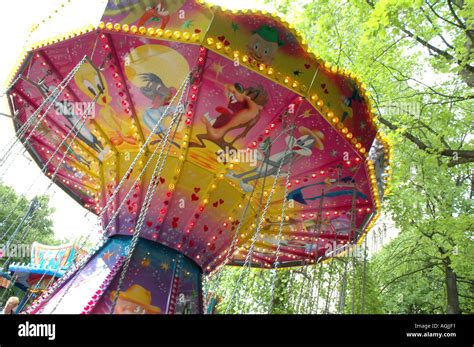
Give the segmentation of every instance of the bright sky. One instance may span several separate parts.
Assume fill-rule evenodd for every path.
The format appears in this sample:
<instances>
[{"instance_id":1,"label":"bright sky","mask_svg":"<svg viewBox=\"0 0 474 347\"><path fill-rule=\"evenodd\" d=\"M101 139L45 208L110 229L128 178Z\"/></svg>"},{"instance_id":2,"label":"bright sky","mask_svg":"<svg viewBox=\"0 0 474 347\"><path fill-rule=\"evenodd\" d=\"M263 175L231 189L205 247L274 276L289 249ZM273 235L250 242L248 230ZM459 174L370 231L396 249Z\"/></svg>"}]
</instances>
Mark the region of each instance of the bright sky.
<instances>
[{"instance_id":1,"label":"bright sky","mask_svg":"<svg viewBox=\"0 0 474 347\"><path fill-rule=\"evenodd\" d=\"M91 23L98 24L105 5L104 0L70 0L70 3L66 0L22 0L20 1L0 1L0 47L2 47L2 54L0 60L0 94L5 90L8 76L15 65L26 42L33 23L42 23L31 37L29 42L35 42L39 40L57 35ZM95 216L84 209L59 188L53 186L48 192L51 197L51 204L56 210L53 216L54 230L58 238L73 240L81 236L91 235L90 240L97 241L100 236L94 228L96 220ZM24 194L30 198L45 191L47 186L50 181L41 174L38 166L29 159L29 155L26 153L17 157L14 164L2 179L5 184L13 187L19 194ZM13 127L11 119L0 116L0 150L6 145L14 135ZM255 8L256 0L215 0L211 2L220 4L229 8ZM5 96L0 100L0 112L10 114ZM39 178L33 189L29 190L30 184ZM271 9L267 5L257 7ZM43 24L42 19L48 19ZM61 7L64 2L65 6Z\"/></svg>"}]
</instances>

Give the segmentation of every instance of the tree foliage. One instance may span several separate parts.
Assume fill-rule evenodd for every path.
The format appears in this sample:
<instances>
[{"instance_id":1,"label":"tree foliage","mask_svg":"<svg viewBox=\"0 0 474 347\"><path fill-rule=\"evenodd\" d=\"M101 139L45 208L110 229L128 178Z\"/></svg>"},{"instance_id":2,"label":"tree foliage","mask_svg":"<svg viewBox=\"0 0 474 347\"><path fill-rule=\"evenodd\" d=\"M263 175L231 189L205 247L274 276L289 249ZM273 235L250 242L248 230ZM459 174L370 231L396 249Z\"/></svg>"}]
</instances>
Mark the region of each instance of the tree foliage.
<instances>
[{"instance_id":1,"label":"tree foliage","mask_svg":"<svg viewBox=\"0 0 474 347\"><path fill-rule=\"evenodd\" d=\"M321 265L320 281L308 282L302 274L289 277L292 284L279 292L294 306L284 306L288 313L300 312L293 298L300 293L309 292L312 301L318 293L321 300L339 301L343 292L345 296L344 313L361 312L363 291L365 313L474 313L474 227L473 209L474 187L474 144L472 131L474 102L474 0L353 0L349 1L335 0L268 0L278 11L298 28L312 49L325 60L353 71L368 87L377 112L380 126L392 141L394 149L392 185L382 209L395 223L399 235L368 261L364 273L360 259L349 265L345 276L344 261L336 262L332 269L327 265ZM268 282L258 280L249 294L257 303L266 294ZM234 285L233 278L238 269L230 269L222 284L224 288ZM338 285L330 296L330 274L335 271L333 282ZM333 303L329 311L338 311L337 304Z\"/></svg>"},{"instance_id":2,"label":"tree foliage","mask_svg":"<svg viewBox=\"0 0 474 347\"><path fill-rule=\"evenodd\" d=\"M23 196L18 196L13 189L4 185L0 185L0 200L2 203L0 206L0 246L5 247L9 244L22 244L29 245L36 241L44 244L53 245L61 243L54 238L53 225L51 217L54 210L48 206L49 200L48 196L43 196L37 197L38 207L31 213L27 216L27 212L31 206L32 201ZM9 260L18 262L29 261L29 257L21 258L16 257ZM0 264L3 268L4 263L8 258L8 256L0 258Z\"/></svg>"}]
</instances>

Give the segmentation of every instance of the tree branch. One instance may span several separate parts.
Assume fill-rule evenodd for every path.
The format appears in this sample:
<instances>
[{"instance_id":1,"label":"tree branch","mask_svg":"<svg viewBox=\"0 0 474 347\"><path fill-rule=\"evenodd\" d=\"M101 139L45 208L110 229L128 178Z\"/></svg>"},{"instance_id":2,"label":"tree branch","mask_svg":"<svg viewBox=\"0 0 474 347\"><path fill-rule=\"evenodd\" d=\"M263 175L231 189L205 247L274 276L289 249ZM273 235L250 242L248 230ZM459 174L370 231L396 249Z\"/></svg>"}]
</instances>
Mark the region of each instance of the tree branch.
<instances>
[{"instance_id":1,"label":"tree branch","mask_svg":"<svg viewBox=\"0 0 474 347\"><path fill-rule=\"evenodd\" d=\"M430 263L430 264L426 266L416 270L412 271L409 272L396 277L384 285L379 292L381 293L390 285L400 279L404 277L410 276L414 274L425 270L431 268L438 264L432 263Z\"/></svg>"},{"instance_id":2,"label":"tree branch","mask_svg":"<svg viewBox=\"0 0 474 347\"><path fill-rule=\"evenodd\" d=\"M428 1L426 1L426 3L434 14L439 18L444 21L454 26L458 27L462 29L465 29L465 26L461 24L462 25L460 25L449 20L439 15L435 10L432 4Z\"/></svg>"},{"instance_id":3,"label":"tree branch","mask_svg":"<svg viewBox=\"0 0 474 347\"><path fill-rule=\"evenodd\" d=\"M443 156L452 158L456 155L458 158L458 160L451 160L448 164L448 166L454 166L460 164L474 162L474 150L455 150L447 148L441 150L437 150L432 148L428 146L422 141L409 132L403 132L402 135L416 145L420 149L428 153L433 154L437 154ZM385 118L379 115L379 121L393 131L395 131L400 128Z\"/></svg>"},{"instance_id":4,"label":"tree branch","mask_svg":"<svg viewBox=\"0 0 474 347\"><path fill-rule=\"evenodd\" d=\"M459 24L460 27L464 29L466 29L466 26L457 15L453 7L452 6L452 1L450 0L448 0L448 6L451 12L451 13L455 19Z\"/></svg>"}]
</instances>

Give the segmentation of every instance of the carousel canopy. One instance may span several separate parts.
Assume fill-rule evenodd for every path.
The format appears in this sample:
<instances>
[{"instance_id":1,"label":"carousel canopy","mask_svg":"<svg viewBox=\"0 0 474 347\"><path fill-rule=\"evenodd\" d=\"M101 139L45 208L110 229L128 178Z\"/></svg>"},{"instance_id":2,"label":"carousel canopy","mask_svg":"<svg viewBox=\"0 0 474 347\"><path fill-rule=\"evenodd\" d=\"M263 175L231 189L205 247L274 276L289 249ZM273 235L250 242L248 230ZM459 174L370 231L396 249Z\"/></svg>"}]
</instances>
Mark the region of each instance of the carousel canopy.
<instances>
[{"instance_id":1,"label":"carousel canopy","mask_svg":"<svg viewBox=\"0 0 474 347\"><path fill-rule=\"evenodd\" d=\"M318 57L291 26L276 15L258 11L231 11L194 0L109 1L99 24L34 44L12 76L16 82L8 94L17 133L31 155L48 176L80 204L101 217L105 231L109 235L134 235L142 207L148 207L138 231L140 236L179 251L196 262L204 271L209 272L225 262L238 265L248 261L254 266L265 267L302 265L328 255L328 251L360 241L378 216L388 174L389 150L387 142L378 129L366 88L351 72L331 65ZM149 201L144 201L149 184L157 187Z\"/></svg>"}]
</instances>

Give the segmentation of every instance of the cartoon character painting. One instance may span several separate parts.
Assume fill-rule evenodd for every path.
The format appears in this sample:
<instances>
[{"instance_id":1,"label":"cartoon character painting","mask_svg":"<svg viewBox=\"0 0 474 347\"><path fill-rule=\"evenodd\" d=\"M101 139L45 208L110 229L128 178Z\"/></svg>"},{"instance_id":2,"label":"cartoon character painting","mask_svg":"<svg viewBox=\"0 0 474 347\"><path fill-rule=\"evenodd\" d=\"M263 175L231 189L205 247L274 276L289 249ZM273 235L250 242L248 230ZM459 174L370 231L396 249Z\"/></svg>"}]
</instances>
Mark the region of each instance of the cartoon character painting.
<instances>
[{"instance_id":1,"label":"cartoon character painting","mask_svg":"<svg viewBox=\"0 0 474 347\"><path fill-rule=\"evenodd\" d=\"M176 108L171 102L176 93L176 88L166 86L160 77L153 73L143 73L141 76L146 85L140 88L143 95L152 101L152 106L146 109L142 118L144 123L151 132L156 127L155 133L161 138L162 138L166 129L163 122L164 118L169 118L175 112ZM171 141L172 145L179 147L179 145L173 141ZM157 143L154 140L151 144Z\"/></svg>"},{"instance_id":2,"label":"cartoon character painting","mask_svg":"<svg viewBox=\"0 0 474 347\"><path fill-rule=\"evenodd\" d=\"M44 137L49 139L58 146L59 146L62 141L62 139L44 123L40 123L36 129L37 133ZM86 166L89 170L91 167L91 162L87 160L79 154L73 150L70 146L63 143L62 147L65 151L69 152L72 157L79 163ZM78 177L76 172L72 169L68 170L68 167L66 163L62 164L66 169Z\"/></svg>"},{"instance_id":3,"label":"cartoon character painting","mask_svg":"<svg viewBox=\"0 0 474 347\"><path fill-rule=\"evenodd\" d=\"M160 29L165 29L170 20L172 14L178 10L183 4L185 0L160 0L152 7L147 7L145 11L138 21L137 26L140 27L145 25L150 22L155 22L160 25Z\"/></svg>"},{"instance_id":4,"label":"cartoon character painting","mask_svg":"<svg viewBox=\"0 0 474 347\"><path fill-rule=\"evenodd\" d=\"M66 126L69 130L74 129L77 133L77 138L78 138L89 147L98 153L98 159L102 160L106 151L101 143L92 132L90 132L86 126L81 126L82 123L79 117L73 112L60 112L60 110L71 109L67 107L65 108L63 103L56 101L54 106L56 110L60 115L64 117L67 122ZM47 71L46 75L37 82L35 82L27 78L22 78L27 82L34 86L40 93L45 100L50 93L52 88L46 85L46 78L52 73L49 71Z\"/></svg>"},{"instance_id":5,"label":"cartoon character painting","mask_svg":"<svg viewBox=\"0 0 474 347\"><path fill-rule=\"evenodd\" d=\"M239 174L229 171L227 176L231 178L240 179L240 187L244 192L248 192L252 191L254 187L248 182L261 178L274 175L278 172L278 168L287 165L290 161L294 162L303 157L308 157L312 155L312 148L314 147L320 150L324 150L324 145L322 141L324 140L324 134L317 130L311 130L305 127L300 127L298 130L302 136L296 138L289 134L285 139L286 145L284 149L270 156L264 153L263 159L260 157L261 164L253 169ZM271 144L275 143L278 138L294 128L291 126L290 128L282 132L269 143L264 144L265 148L261 146L264 152L271 147Z\"/></svg>"},{"instance_id":6,"label":"cartoon character painting","mask_svg":"<svg viewBox=\"0 0 474 347\"><path fill-rule=\"evenodd\" d=\"M308 201L314 201L322 198L322 195L318 193L319 194L309 197L307 196L308 194L305 195L304 191L311 187L320 185L324 185L325 189L324 198L333 198L344 195L351 196L355 193L357 198L365 199L369 198L367 196L358 190L357 185L354 179L349 176L336 179L329 179L329 178L324 181L311 184L300 187L292 191L288 195L288 199L299 203L304 205L308 205Z\"/></svg>"},{"instance_id":7,"label":"cartoon character painting","mask_svg":"<svg viewBox=\"0 0 474 347\"><path fill-rule=\"evenodd\" d=\"M119 292L116 306L113 313L118 314L158 314L162 311L159 307L151 305L152 298L151 296L151 292L139 285L133 284L125 291ZM114 300L117 291L112 291L111 296L111 300Z\"/></svg>"},{"instance_id":8,"label":"cartoon character painting","mask_svg":"<svg viewBox=\"0 0 474 347\"><path fill-rule=\"evenodd\" d=\"M268 96L263 86L259 85L245 88L239 82L232 85L228 84L224 85L224 91L228 101L226 106L218 106L214 109L219 113L215 118L210 117L209 113L203 114L202 121L206 128L206 134L201 134L195 135L200 143L191 142L189 147L206 147L204 140L211 141L223 149L227 148L234 149L234 143L238 140L246 136L249 131L258 121L260 116L260 112L268 101ZM235 136L232 141L228 142L224 138L229 132L236 129L244 129L241 133Z\"/></svg>"},{"instance_id":9,"label":"cartoon character painting","mask_svg":"<svg viewBox=\"0 0 474 347\"><path fill-rule=\"evenodd\" d=\"M134 145L138 144L136 138L130 134L125 135L124 132L122 122L111 105L112 99L108 91L108 85L104 82L105 78L99 68L95 66L91 60L87 59L85 63L80 67L74 77L76 84L82 92L92 100L96 100L97 105L102 106L99 112L100 120L105 123L113 134L109 136L110 142L114 145L120 145L125 142Z\"/></svg>"},{"instance_id":10,"label":"cartoon character painting","mask_svg":"<svg viewBox=\"0 0 474 347\"><path fill-rule=\"evenodd\" d=\"M347 118L348 117L352 118L354 114L363 114L364 110L364 101L362 96L357 85L352 81L348 81L343 84L341 89L343 93L342 100L343 105L348 109L348 111L344 111L341 118L341 122L344 123Z\"/></svg>"},{"instance_id":11,"label":"cartoon character painting","mask_svg":"<svg viewBox=\"0 0 474 347\"><path fill-rule=\"evenodd\" d=\"M276 28L270 27L266 25L261 25L257 30L253 31L247 45L247 53L251 59L255 60L257 63L261 64L262 63L268 66L272 64L275 57L277 53L279 47L284 45L284 42L279 38L279 34Z\"/></svg>"}]
</instances>

